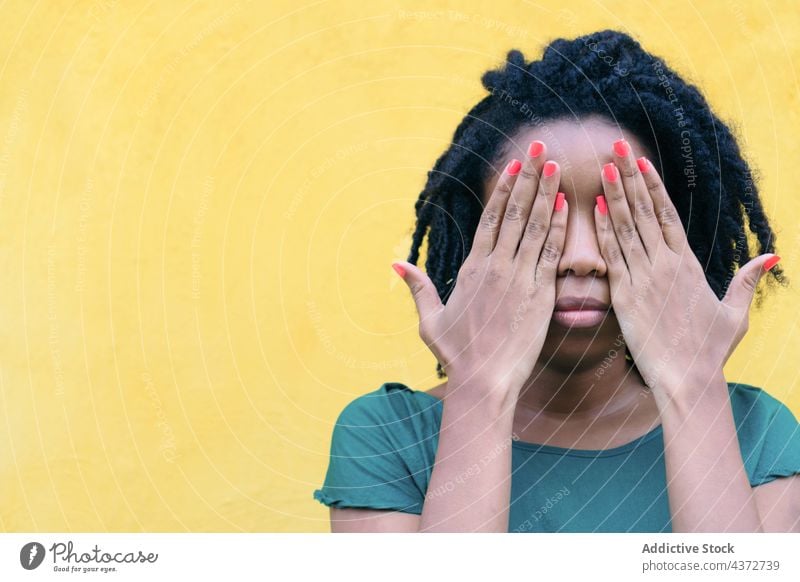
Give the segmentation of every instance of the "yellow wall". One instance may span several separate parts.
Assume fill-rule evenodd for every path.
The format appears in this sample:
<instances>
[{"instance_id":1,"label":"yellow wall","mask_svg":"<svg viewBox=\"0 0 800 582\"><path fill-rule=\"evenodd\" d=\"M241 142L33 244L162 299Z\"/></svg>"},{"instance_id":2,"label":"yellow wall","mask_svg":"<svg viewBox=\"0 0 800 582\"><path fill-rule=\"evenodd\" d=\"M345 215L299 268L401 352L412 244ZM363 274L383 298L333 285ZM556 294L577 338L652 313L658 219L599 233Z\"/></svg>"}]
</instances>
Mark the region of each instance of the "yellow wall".
<instances>
[{"instance_id":1,"label":"yellow wall","mask_svg":"<svg viewBox=\"0 0 800 582\"><path fill-rule=\"evenodd\" d=\"M327 531L327 509L311 497L324 478L332 422L347 401L388 381L401 381L423 390L436 384L433 357L417 337L414 305L389 263L406 256L414 203L428 170L467 109L485 94L478 77L515 46L532 58L554 35L571 36L604 27L626 27L700 85L725 119L739 122L745 149L764 174L763 194L789 277L799 270L800 154L797 68L800 22L794 2L491 2L487 3L356 1L39 2L15 0L0 6L0 242L3 276L0 318L6 339L0 343L0 529L10 531ZM796 290L776 295L753 320L751 332L726 369L728 378L765 386L800 415Z\"/></svg>"}]
</instances>

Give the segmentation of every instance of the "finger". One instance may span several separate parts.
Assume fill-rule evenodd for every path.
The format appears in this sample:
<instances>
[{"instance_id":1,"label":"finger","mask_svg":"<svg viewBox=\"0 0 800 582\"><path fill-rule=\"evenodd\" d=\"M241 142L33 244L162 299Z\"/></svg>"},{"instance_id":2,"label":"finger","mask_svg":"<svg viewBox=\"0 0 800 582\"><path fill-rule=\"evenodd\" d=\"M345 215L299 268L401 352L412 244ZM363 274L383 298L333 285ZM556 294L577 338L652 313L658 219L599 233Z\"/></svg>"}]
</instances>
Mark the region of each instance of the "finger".
<instances>
[{"instance_id":1,"label":"finger","mask_svg":"<svg viewBox=\"0 0 800 582\"><path fill-rule=\"evenodd\" d=\"M549 224L549 229L538 259L534 273L535 280L539 286L554 285L557 275L559 262L563 252L566 236L568 208L564 192L557 192ZM530 264L522 262L523 265Z\"/></svg>"},{"instance_id":2,"label":"finger","mask_svg":"<svg viewBox=\"0 0 800 582\"><path fill-rule=\"evenodd\" d=\"M432 315L440 310L444 306L440 299L435 286L427 274L420 270L416 265L403 261L397 261L391 265L407 285L411 293L417 309L420 321L420 327Z\"/></svg>"},{"instance_id":3,"label":"finger","mask_svg":"<svg viewBox=\"0 0 800 582\"><path fill-rule=\"evenodd\" d=\"M749 311L758 283L764 274L780 261L780 256L773 254L766 254L757 257L751 260L738 270L733 278L723 299L723 303L737 309Z\"/></svg>"},{"instance_id":4,"label":"finger","mask_svg":"<svg viewBox=\"0 0 800 582\"><path fill-rule=\"evenodd\" d=\"M482 212L473 241L473 245L470 254L482 257L488 256L492 252L497 241L505 209L517 175L521 169L522 165L518 159L512 159L506 166Z\"/></svg>"},{"instance_id":5,"label":"finger","mask_svg":"<svg viewBox=\"0 0 800 582\"><path fill-rule=\"evenodd\" d=\"M503 254L510 258L514 256L519 245L523 229L527 222L531 212L531 208L537 191L543 164L546 159L546 145L540 141L535 141L530 144L527 156L517 177L506 206L497 242L492 253ZM551 167L544 163L544 171L548 172Z\"/></svg>"},{"instance_id":6,"label":"finger","mask_svg":"<svg viewBox=\"0 0 800 582\"><path fill-rule=\"evenodd\" d=\"M549 233L560 181L560 168L557 162L548 159L544 166L530 214L519 242L519 247L516 251L515 262L519 263L518 266L525 269L538 262L544 245Z\"/></svg>"},{"instance_id":7,"label":"finger","mask_svg":"<svg viewBox=\"0 0 800 582\"><path fill-rule=\"evenodd\" d=\"M622 185L627 197L629 209L632 214L633 220L648 257L651 263L655 262L656 255L664 241L660 225L656 217L653 203L641 172L629 143L624 138L613 143L614 158L621 177Z\"/></svg>"},{"instance_id":8,"label":"finger","mask_svg":"<svg viewBox=\"0 0 800 582\"><path fill-rule=\"evenodd\" d=\"M656 216L659 222L667 246L676 253L682 253L689 244L679 214L667 192L661 179L652 163L646 157L639 157L637 162L652 200Z\"/></svg>"},{"instance_id":9,"label":"finger","mask_svg":"<svg viewBox=\"0 0 800 582\"><path fill-rule=\"evenodd\" d=\"M613 226L612 221L609 215L606 198L602 195L597 195L594 211L595 227L600 251L606 265L609 282L613 290L621 282L631 284L631 276Z\"/></svg>"},{"instance_id":10,"label":"finger","mask_svg":"<svg viewBox=\"0 0 800 582\"><path fill-rule=\"evenodd\" d=\"M633 220L618 169L612 161L602 168L602 183L611 224L616 235L616 239L623 254L632 279L637 270L650 265L650 263Z\"/></svg>"}]
</instances>

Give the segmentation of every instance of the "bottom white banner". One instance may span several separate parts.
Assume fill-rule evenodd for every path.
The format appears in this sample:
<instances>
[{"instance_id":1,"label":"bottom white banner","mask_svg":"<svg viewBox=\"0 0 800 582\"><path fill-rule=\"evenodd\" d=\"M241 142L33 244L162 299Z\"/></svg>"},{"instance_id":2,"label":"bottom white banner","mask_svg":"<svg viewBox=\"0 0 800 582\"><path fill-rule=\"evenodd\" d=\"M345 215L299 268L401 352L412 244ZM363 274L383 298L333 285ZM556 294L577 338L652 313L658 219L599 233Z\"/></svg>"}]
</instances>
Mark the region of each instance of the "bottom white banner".
<instances>
[{"instance_id":1,"label":"bottom white banner","mask_svg":"<svg viewBox=\"0 0 800 582\"><path fill-rule=\"evenodd\" d=\"M594 579L599 575L613 576L615 580L726 580L738 578L752 580L800 580L800 534L336 534L242 534L186 533L164 534L92 533L9 533L0 535L0 580L183 580L187 577L268 580L317 576L325 580L432 580L439 576L465 576L470 580L546 576Z\"/></svg>"}]
</instances>

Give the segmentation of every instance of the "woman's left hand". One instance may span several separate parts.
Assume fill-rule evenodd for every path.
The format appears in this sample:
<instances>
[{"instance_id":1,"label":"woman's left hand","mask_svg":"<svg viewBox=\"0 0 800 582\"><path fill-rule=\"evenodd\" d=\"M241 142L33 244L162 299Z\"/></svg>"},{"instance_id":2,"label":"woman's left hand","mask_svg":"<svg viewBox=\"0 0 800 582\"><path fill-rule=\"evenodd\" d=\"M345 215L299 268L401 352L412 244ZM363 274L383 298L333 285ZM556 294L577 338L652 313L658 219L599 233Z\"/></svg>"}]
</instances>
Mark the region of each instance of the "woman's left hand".
<instances>
[{"instance_id":1,"label":"woman's left hand","mask_svg":"<svg viewBox=\"0 0 800 582\"><path fill-rule=\"evenodd\" d=\"M624 139L613 143L614 160L601 169L606 205L599 199L594 212L600 250L606 264L611 293L612 306L638 371L653 391L660 406L675 399L694 400L690 379L709 378L719 372L748 329L750 308L759 278L780 259L774 253L757 256L740 268L731 281L724 298L720 301L708 284L703 268L689 245L680 217L652 163L643 157L636 160L629 144Z\"/></svg>"}]
</instances>

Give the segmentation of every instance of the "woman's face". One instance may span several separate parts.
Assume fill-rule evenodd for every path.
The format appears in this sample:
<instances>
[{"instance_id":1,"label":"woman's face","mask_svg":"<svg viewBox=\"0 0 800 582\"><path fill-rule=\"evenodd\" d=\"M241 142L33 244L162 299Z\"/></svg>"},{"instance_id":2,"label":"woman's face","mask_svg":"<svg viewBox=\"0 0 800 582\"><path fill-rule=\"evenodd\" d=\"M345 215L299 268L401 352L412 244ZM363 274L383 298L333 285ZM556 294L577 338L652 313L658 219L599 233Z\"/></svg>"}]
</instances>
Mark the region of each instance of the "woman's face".
<instances>
[{"instance_id":1,"label":"woman's face","mask_svg":"<svg viewBox=\"0 0 800 582\"><path fill-rule=\"evenodd\" d=\"M559 190L565 193L568 204L568 221L565 245L558 267L556 285L556 301L568 297L596 299L606 305L612 305L606 266L599 249L594 222L595 196L602 194L601 167L612 160L612 143L622 137L628 141L637 157L644 155L653 160L652 154L636 136L600 117L590 117L578 122L567 120L548 121L536 127L525 127L507 145L501 167L512 158L522 159L531 141L540 140L547 145L547 158L558 162L561 169L561 181ZM551 320L548 335L540 358L553 363L559 361L568 362L573 366L581 357L588 367L595 360L604 358L614 346L624 356L624 351L621 347L622 335L612 309L603 322L583 327L560 322L558 318ZM499 176L493 176L485 185L483 201L487 202Z\"/></svg>"}]
</instances>

